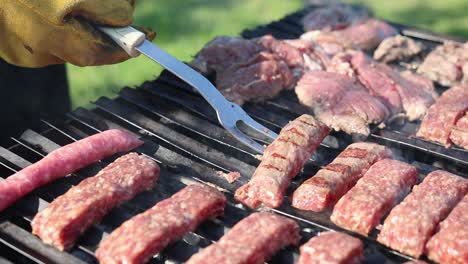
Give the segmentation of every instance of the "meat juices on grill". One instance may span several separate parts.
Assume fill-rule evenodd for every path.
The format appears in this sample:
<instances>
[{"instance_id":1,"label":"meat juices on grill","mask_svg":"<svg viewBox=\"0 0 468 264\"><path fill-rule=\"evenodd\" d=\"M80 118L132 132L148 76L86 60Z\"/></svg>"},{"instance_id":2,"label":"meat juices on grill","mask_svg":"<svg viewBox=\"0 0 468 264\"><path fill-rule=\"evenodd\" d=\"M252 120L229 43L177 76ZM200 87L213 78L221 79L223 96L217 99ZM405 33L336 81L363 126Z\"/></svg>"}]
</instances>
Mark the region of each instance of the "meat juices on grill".
<instances>
[{"instance_id":1,"label":"meat juices on grill","mask_svg":"<svg viewBox=\"0 0 468 264\"><path fill-rule=\"evenodd\" d=\"M367 135L370 133L368 125L374 123L379 123L385 120L390 114L386 106L378 99L369 94L366 88L357 83L351 78L342 75L338 73L321 71L305 73L298 83L295 90L299 100L303 104L312 108L316 117L328 126L338 131L342 130L347 133L354 133L363 135Z\"/></svg>"},{"instance_id":2,"label":"meat juices on grill","mask_svg":"<svg viewBox=\"0 0 468 264\"><path fill-rule=\"evenodd\" d=\"M279 207L282 203L286 190L292 179L296 176L324 138L328 135L330 129L309 115L303 115L290 122L283 128L278 136L265 150L261 162L248 183L236 190L235 198L253 209L264 205L273 208Z\"/></svg>"},{"instance_id":3,"label":"meat juices on grill","mask_svg":"<svg viewBox=\"0 0 468 264\"><path fill-rule=\"evenodd\" d=\"M412 58L417 55L421 53L424 48L422 43L416 41L410 38L400 35L389 37L383 40L374 52L373 57L375 60L387 63L395 61L405 61Z\"/></svg>"},{"instance_id":4,"label":"meat juices on grill","mask_svg":"<svg viewBox=\"0 0 468 264\"><path fill-rule=\"evenodd\" d=\"M324 168L320 170L311 178L307 180L298 187L292 196L292 206L299 209L320 212L330 207L350 189L355 185L359 178L361 178L371 165L382 159L390 158L392 154L389 149L383 146L373 143L360 142L351 144L336 158L328 165Z\"/></svg>"},{"instance_id":5,"label":"meat juices on grill","mask_svg":"<svg viewBox=\"0 0 468 264\"><path fill-rule=\"evenodd\" d=\"M424 139L440 143L449 148L451 144L450 139L450 135L454 126L455 126L457 122L465 113L468 108L468 86L454 86L443 93L429 109L427 114L423 120L419 129L416 135Z\"/></svg>"},{"instance_id":6,"label":"meat juices on grill","mask_svg":"<svg viewBox=\"0 0 468 264\"><path fill-rule=\"evenodd\" d=\"M456 175L443 171L439 170L428 174L422 183L415 186L410 194L398 205L392 210L386 219L377 240L381 243L393 249L413 257L418 258L423 254L426 243L434 233L439 222L445 218L456 204L463 198L468 191L468 180Z\"/></svg>"},{"instance_id":7,"label":"meat juices on grill","mask_svg":"<svg viewBox=\"0 0 468 264\"><path fill-rule=\"evenodd\" d=\"M371 94L380 98L384 101L386 105L394 114L405 111L408 120L413 121L422 118L426 113L428 108L434 101L437 96L431 81L421 76L417 76L410 72L399 73L385 64L375 62L362 52L355 52L350 56L352 67L356 72L360 81L368 89Z\"/></svg>"},{"instance_id":8,"label":"meat juices on grill","mask_svg":"<svg viewBox=\"0 0 468 264\"><path fill-rule=\"evenodd\" d=\"M332 55L348 49L367 50L371 50L375 48L386 38L398 34L397 30L385 22L371 18L370 19L364 20L354 24L344 29L327 32L328 31L311 31L304 34L301 38L313 41L324 49L327 53Z\"/></svg>"},{"instance_id":9,"label":"meat juices on grill","mask_svg":"<svg viewBox=\"0 0 468 264\"><path fill-rule=\"evenodd\" d=\"M153 188L159 176L160 168L154 161L132 152L117 159L94 176L84 180L53 201L47 208L39 212L34 218L31 224L33 234L39 236L44 243L52 245L61 250L69 249L84 231L92 225L99 222L110 210L122 203L131 199L140 192Z\"/></svg>"},{"instance_id":10,"label":"meat juices on grill","mask_svg":"<svg viewBox=\"0 0 468 264\"><path fill-rule=\"evenodd\" d=\"M211 264L225 263L236 264L259 264L264 263L275 254L278 250L289 245L297 245L300 239L299 228L296 222L291 219L269 212L258 212L250 215L239 222L226 234L218 241L203 249L188 260L185 264Z\"/></svg>"},{"instance_id":11,"label":"meat juices on grill","mask_svg":"<svg viewBox=\"0 0 468 264\"><path fill-rule=\"evenodd\" d=\"M379 224L383 216L387 213L409 193L413 185L417 183L418 176L418 172L415 167L400 161L388 159L384 159L377 162L371 166L361 179L359 179L355 186L348 191L337 203L334 208L331 217L332 222L341 227L366 235Z\"/></svg>"},{"instance_id":12,"label":"meat juices on grill","mask_svg":"<svg viewBox=\"0 0 468 264\"><path fill-rule=\"evenodd\" d=\"M115 129L102 132L62 147L50 153L39 161L19 171L0 183L0 211L1 211L16 201L29 193L35 189L67 175L113 154L130 150L144 144L137 137L127 132L120 130Z\"/></svg>"},{"instance_id":13,"label":"meat juices on grill","mask_svg":"<svg viewBox=\"0 0 468 264\"><path fill-rule=\"evenodd\" d=\"M449 41L437 47L430 53L427 56L423 62L419 67L417 71L434 81L436 81L443 85L448 86L459 84L468 84L468 41L465 44Z\"/></svg>"},{"instance_id":14,"label":"meat juices on grill","mask_svg":"<svg viewBox=\"0 0 468 264\"><path fill-rule=\"evenodd\" d=\"M426 251L429 258L434 261L439 263L456 264L464 264L468 263L468 195L465 196L450 213L448 217L439 224L439 230L429 241L426 246Z\"/></svg>"},{"instance_id":15,"label":"meat juices on grill","mask_svg":"<svg viewBox=\"0 0 468 264\"><path fill-rule=\"evenodd\" d=\"M125 222L115 230L104 240L100 244L96 254L101 264L122 263L134 264L147 262L150 258L164 249L167 245L180 239L187 233L195 230L197 226L208 219L217 217L223 214L226 203L226 198L222 193L212 187L197 184L187 186L169 198L157 203L155 206Z\"/></svg>"},{"instance_id":16,"label":"meat juices on grill","mask_svg":"<svg viewBox=\"0 0 468 264\"><path fill-rule=\"evenodd\" d=\"M463 148L468 149L468 111L465 111L465 113L463 117L458 120L455 126L452 130L450 134L450 139L454 144Z\"/></svg>"},{"instance_id":17,"label":"meat juices on grill","mask_svg":"<svg viewBox=\"0 0 468 264\"><path fill-rule=\"evenodd\" d=\"M305 244L300 247L300 256L296 264L356 264L361 263L364 258L364 248L363 244L359 239L343 233L334 231L329 231L327 232L323 232L312 238Z\"/></svg>"},{"instance_id":18,"label":"meat juices on grill","mask_svg":"<svg viewBox=\"0 0 468 264\"><path fill-rule=\"evenodd\" d=\"M364 19L368 18L370 14L368 9L362 6L357 7L344 4L340 4L328 5L324 7L315 8L310 12L304 16L301 22L305 31L320 30L324 31L337 30L345 28L351 24Z\"/></svg>"}]
</instances>

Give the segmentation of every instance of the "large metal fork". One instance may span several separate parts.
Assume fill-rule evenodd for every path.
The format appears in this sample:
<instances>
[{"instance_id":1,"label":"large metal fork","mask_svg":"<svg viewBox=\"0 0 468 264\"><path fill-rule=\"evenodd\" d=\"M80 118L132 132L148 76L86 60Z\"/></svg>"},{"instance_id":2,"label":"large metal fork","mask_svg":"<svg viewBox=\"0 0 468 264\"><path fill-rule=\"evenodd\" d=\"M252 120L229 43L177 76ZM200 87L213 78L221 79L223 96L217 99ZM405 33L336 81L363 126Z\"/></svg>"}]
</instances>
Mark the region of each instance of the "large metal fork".
<instances>
[{"instance_id":1,"label":"large metal fork","mask_svg":"<svg viewBox=\"0 0 468 264\"><path fill-rule=\"evenodd\" d=\"M263 153L264 147L255 141L239 129L239 122L274 140L278 135L257 122L253 119L238 105L227 100L208 79L154 44L146 40L144 34L131 27L115 28L100 27L101 30L108 35L127 52L130 56L138 56L140 52L153 60L196 89L215 110L220 124L232 135L241 142L259 153Z\"/></svg>"}]
</instances>

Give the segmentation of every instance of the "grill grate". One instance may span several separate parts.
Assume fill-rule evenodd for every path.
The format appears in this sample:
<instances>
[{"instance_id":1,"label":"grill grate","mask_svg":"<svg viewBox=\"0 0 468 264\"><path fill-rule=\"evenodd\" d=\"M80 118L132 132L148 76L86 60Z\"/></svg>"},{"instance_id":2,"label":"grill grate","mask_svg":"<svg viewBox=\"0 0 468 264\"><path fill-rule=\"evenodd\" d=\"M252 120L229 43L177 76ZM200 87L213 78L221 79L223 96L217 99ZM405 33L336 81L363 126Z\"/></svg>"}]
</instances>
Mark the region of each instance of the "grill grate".
<instances>
[{"instance_id":1,"label":"grill grate","mask_svg":"<svg viewBox=\"0 0 468 264\"><path fill-rule=\"evenodd\" d=\"M182 263L201 248L217 240L237 222L253 211L233 200L233 192L250 177L259 162L251 151L239 143L218 125L214 111L186 85L165 71L158 80L144 83L139 89L123 88L116 99L101 98L95 102L96 108L92 110L80 108L67 115L63 122L53 124L44 120L36 130L28 130L18 138L12 138L12 147L0 149L0 181L59 147L109 128L123 128L140 135L146 143L136 150L161 164L161 177L155 189L141 194L134 199L113 210L101 222L89 229L69 252L60 252L42 243L31 233L30 222L35 214L44 208L54 199L85 178L91 176L116 158L112 157L94 164L67 177L36 190L2 213L0 217L0 249L5 260L0 258L0 263L12 260L17 263L97 263L94 252L100 241L124 221L174 193L188 184L200 181L214 185L223 190L229 200L225 216L202 224L195 232L190 233L153 258L149 263ZM434 170L433 161L444 160L438 165L467 177L461 172L467 167L468 152L457 149L443 149L436 145L407 137L411 132L406 124L397 129L391 127L384 130L375 129L369 140L388 145L404 160L415 165L423 175ZM271 101L261 104L247 104L244 108L256 119L276 132L291 119L308 111L298 103L290 91ZM303 181L332 160L353 139L341 133L333 133L324 140L320 147L291 185L288 195ZM332 229L344 231L329 221L330 212L322 213L303 212L290 207L286 201L282 208L273 211L297 220L301 227L302 243L321 231ZM244 37L253 37L271 33L280 38L296 38L302 31L298 23L300 17L307 11L303 10L272 24L242 33ZM365 243L365 263L401 263L409 259L376 243L376 230L368 237L360 237ZM297 248L286 248L274 257L271 263L294 263L298 256ZM242 178L230 185L218 172L241 171ZM262 143L268 141L260 135L251 134Z\"/></svg>"}]
</instances>

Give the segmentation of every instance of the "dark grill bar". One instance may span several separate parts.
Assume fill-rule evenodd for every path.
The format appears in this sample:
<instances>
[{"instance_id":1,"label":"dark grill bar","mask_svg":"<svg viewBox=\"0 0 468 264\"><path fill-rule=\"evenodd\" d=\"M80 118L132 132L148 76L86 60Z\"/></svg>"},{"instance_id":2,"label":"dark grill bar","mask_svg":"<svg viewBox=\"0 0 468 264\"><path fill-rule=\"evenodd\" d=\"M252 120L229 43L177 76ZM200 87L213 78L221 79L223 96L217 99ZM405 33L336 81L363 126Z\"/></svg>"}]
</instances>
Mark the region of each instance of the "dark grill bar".
<instances>
[{"instance_id":1,"label":"dark grill bar","mask_svg":"<svg viewBox=\"0 0 468 264\"><path fill-rule=\"evenodd\" d=\"M204 182L217 187L225 192L228 202L225 217L208 221L152 259L149 263L182 263L200 249L219 239L237 222L253 211L232 199L234 191L249 179L259 162L255 154L238 142L218 124L214 111L189 87L166 71L157 80L144 83L137 89L123 88L116 99L102 97L95 102L96 108L91 110L80 108L66 115L62 122L52 123L44 119L41 126L24 132L19 138L12 138L12 145L7 148L0 148L0 180L38 160L48 153L61 146L110 128L126 129L141 136L146 143L135 151L146 155L161 165L161 177L155 189L141 194L134 199L111 211L100 224L95 225L87 231L69 252L60 252L44 244L30 232L30 222L36 213L46 207L49 203L85 178L92 176L116 158L112 157L96 163L73 174L38 189L3 212L0 218L0 249L5 259L0 258L0 263L12 261L18 263L97 263L94 253L101 240L124 221L168 197L188 184L195 182ZM467 177L468 151L457 148L446 149L441 146L412 137L418 124L396 122L384 129L374 128L369 140L389 146L403 160L417 167L424 175L436 169L435 165ZM277 133L289 120L310 111L299 104L293 92L285 92L277 98L261 104L248 104L244 107L253 117ZM334 159L354 138L342 133L332 133L324 141L300 174L295 178L288 191L288 196L302 182ZM302 244L319 232L329 230L348 232L336 226L329 220L330 212L318 213L299 211L289 206L289 202L285 202L282 208L271 210L296 220L301 226ZM250 38L270 33L279 38L296 38L303 32L298 22L307 10L302 10L279 21L244 32L243 37ZM402 263L410 259L376 242L376 230L367 237L359 236L365 243L365 263ZM298 248L286 248L272 259L270 263L294 263L298 256ZM238 170L242 177L232 184L228 183L221 174ZM421 32L418 37L429 42L441 37ZM263 143L267 143L268 139L251 132L252 137Z\"/></svg>"}]
</instances>

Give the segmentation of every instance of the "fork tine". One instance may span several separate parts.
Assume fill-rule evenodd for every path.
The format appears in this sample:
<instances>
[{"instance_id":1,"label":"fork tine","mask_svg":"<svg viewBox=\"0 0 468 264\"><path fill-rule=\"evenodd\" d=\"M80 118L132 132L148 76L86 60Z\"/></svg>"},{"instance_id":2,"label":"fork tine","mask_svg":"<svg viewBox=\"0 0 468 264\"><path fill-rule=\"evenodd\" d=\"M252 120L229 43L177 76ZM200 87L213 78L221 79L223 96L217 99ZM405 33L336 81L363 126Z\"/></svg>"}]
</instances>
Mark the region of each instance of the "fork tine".
<instances>
[{"instance_id":1,"label":"fork tine","mask_svg":"<svg viewBox=\"0 0 468 264\"><path fill-rule=\"evenodd\" d=\"M233 136L247 146L248 146L259 153L262 154L264 150L264 146L263 146L252 139L246 135L240 130L235 126L226 126L225 129L229 131Z\"/></svg>"},{"instance_id":2,"label":"fork tine","mask_svg":"<svg viewBox=\"0 0 468 264\"><path fill-rule=\"evenodd\" d=\"M245 115L240 121L247 125L253 129L264 135L273 140L275 140L276 139L278 135L274 132L262 125L256 121L248 115Z\"/></svg>"}]
</instances>

